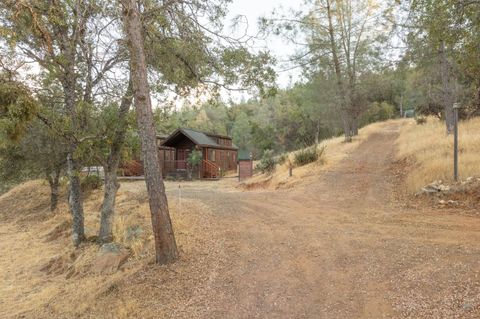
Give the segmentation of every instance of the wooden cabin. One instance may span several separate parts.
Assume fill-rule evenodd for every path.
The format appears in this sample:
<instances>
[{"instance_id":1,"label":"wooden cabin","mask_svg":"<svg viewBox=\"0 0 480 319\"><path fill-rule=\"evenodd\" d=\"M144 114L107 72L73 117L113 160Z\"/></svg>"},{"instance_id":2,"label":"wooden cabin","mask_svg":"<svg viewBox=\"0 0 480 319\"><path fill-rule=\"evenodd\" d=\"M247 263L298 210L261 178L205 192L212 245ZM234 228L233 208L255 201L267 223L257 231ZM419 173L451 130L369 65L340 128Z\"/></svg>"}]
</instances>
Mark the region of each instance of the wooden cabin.
<instances>
[{"instance_id":1,"label":"wooden cabin","mask_svg":"<svg viewBox=\"0 0 480 319\"><path fill-rule=\"evenodd\" d=\"M185 128L179 128L167 137L157 136L159 156L159 160L162 168L163 176L174 175L179 172L185 171L189 168L188 159L190 153L194 150L199 150L202 155L202 159L197 171L194 176L198 176L201 178L217 178L229 171L235 171L237 168L237 154L238 148L232 143L232 139L228 136L208 133Z\"/></svg>"}]
</instances>

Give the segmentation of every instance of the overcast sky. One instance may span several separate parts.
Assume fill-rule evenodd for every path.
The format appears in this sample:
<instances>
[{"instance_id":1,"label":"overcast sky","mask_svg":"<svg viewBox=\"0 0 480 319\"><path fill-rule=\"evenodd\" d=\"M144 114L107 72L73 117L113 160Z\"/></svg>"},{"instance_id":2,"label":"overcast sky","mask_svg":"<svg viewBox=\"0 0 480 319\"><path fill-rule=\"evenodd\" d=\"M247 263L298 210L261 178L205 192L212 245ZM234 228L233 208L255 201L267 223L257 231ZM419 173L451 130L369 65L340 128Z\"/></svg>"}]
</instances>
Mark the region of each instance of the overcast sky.
<instances>
[{"instance_id":1,"label":"overcast sky","mask_svg":"<svg viewBox=\"0 0 480 319\"><path fill-rule=\"evenodd\" d=\"M272 10L277 9L282 6L284 9L293 8L297 10L303 1L299 0L234 0L229 6L229 20L238 15L244 15L248 20L248 35L254 35L258 32L257 23L259 18L263 16L271 16ZM278 37L270 36L267 42L256 42L257 47L266 46L279 61L283 61L287 59L289 55L293 54L295 49L291 44L286 42ZM298 79L298 69L286 72L279 72L278 77L278 84L282 87L289 86L291 76L294 81ZM281 71L282 67L280 64L276 71Z\"/></svg>"}]
</instances>

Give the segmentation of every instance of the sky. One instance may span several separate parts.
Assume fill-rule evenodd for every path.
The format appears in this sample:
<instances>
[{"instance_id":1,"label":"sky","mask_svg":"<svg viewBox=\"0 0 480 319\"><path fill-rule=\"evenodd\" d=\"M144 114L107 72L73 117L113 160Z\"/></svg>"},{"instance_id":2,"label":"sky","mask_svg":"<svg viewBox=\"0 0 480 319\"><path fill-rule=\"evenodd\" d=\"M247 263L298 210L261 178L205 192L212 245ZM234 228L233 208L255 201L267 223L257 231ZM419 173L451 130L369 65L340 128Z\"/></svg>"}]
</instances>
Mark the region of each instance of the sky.
<instances>
[{"instance_id":1,"label":"sky","mask_svg":"<svg viewBox=\"0 0 480 319\"><path fill-rule=\"evenodd\" d=\"M263 16L271 16L272 10L282 7L285 9L293 8L297 11L302 2L301 0L233 0L229 7L229 14L228 19L231 19L238 15L244 15L248 20L248 28L247 33L250 35L254 35L258 32L257 23L259 18ZM288 57L294 53L295 49L291 44L280 38L272 35L265 41L259 41L254 45L257 47L266 47L270 50L272 55L276 57L278 61L285 61ZM282 72L282 65L277 65L278 79L278 85L283 88L288 86L291 82L295 82L299 77L299 71L297 70ZM245 28L244 28L240 32L244 32Z\"/></svg>"}]
</instances>

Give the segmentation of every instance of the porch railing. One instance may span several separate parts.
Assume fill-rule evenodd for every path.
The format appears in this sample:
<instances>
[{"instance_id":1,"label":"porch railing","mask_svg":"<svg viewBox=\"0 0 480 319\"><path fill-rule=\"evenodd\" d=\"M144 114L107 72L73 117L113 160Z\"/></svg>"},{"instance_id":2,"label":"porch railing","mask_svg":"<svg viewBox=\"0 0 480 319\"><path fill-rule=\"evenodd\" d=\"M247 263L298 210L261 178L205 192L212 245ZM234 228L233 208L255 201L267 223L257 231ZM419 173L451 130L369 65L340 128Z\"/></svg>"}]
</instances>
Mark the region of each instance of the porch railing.
<instances>
[{"instance_id":1,"label":"porch railing","mask_svg":"<svg viewBox=\"0 0 480 319\"><path fill-rule=\"evenodd\" d=\"M173 171L180 170L185 170L187 169L189 164L186 160L160 160L160 163L162 167L162 171L166 174Z\"/></svg>"},{"instance_id":2,"label":"porch railing","mask_svg":"<svg viewBox=\"0 0 480 319\"><path fill-rule=\"evenodd\" d=\"M221 176L221 171L220 167L216 164L208 160L204 159L202 162L202 167L203 177L206 178L216 178Z\"/></svg>"}]
</instances>

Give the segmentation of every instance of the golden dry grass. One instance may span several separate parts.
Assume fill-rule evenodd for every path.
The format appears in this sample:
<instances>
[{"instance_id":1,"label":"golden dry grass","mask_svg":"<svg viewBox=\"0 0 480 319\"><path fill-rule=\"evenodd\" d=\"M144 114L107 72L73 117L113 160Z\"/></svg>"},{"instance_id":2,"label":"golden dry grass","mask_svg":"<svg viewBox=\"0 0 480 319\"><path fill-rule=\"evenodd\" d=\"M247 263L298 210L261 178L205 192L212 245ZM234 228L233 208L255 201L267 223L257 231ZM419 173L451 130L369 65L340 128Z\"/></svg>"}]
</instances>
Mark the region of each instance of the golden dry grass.
<instances>
[{"instance_id":1,"label":"golden dry grass","mask_svg":"<svg viewBox=\"0 0 480 319\"><path fill-rule=\"evenodd\" d=\"M244 189L268 189L291 188L308 178L311 178L323 171L327 170L345 158L373 133L395 120L390 121L374 123L367 126L359 130L359 134L353 138L352 143L345 143L343 136L332 138L322 141L318 147L319 149L325 147L322 157L316 162L293 168L293 176L289 178L288 159L283 165L277 165L275 172L271 175L261 174L257 174L239 185ZM294 156L297 151L288 154L288 158L293 162Z\"/></svg>"},{"instance_id":2,"label":"golden dry grass","mask_svg":"<svg viewBox=\"0 0 480 319\"><path fill-rule=\"evenodd\" d=\"M172 286L167 289L172 295L171 299L167 293L159 298L165 306L165 312L175 307L177 289L184 289L187 284L198 285L194 279L185 284L176 286L184 274L208 273L214 255L209 249L218 249L214 233L209 224L209 212L203 205L195 201L184 199L180 208L174 200L169 205L180 254L180 261L168 267L151 267L154 253L149 210L146 192L133 193L121 188L118 193L114 226L114 240L129 249L132 254L126 265L117 273L110 275L97 275L92 268L99 249L98 245L91 241L83 244L76 250L71 243L71 219L63 191L58 210L54 214L49 211L49 187L44 181L31 181L18 186L0 197L0 250L3 256L0 260L0 307L3 318L15 318L19 317L34 318L132 318L142 312L141 317L155 317L154 313L137 305L145 299L152 300L145 297L162 290L130 285L131 278L143 278L147 273L155 278L171 277ZM84 201L86 236L92 239L98 231L102 190L95 190ZM132 228L142 229L133 238L130 233ZM212 234L206 239L201 236L206 233ZM165 314L155 310L160 317Z\"/></svg>"},{"instance_id":3,"label":"golden dry grass","mask_svg":"<svg viewBox=\"0 0 480 319\"><path fill-rule=\"evenodd\" d=\"M398 146L398 159L407 160L412 164L406 178L406 185L407 191L413 193L418 191L422 187L434 181L439 180L450 182L453 180L453 135L447 136L445 132L445 124L434 118L428 118L427 123L423 125L418 125L412 120L406 122L402 129L397 142ZM461 179L480 174L480 117L475 119L460 122L459 129L459 174Z\"/></svg>"}]
</instances>

